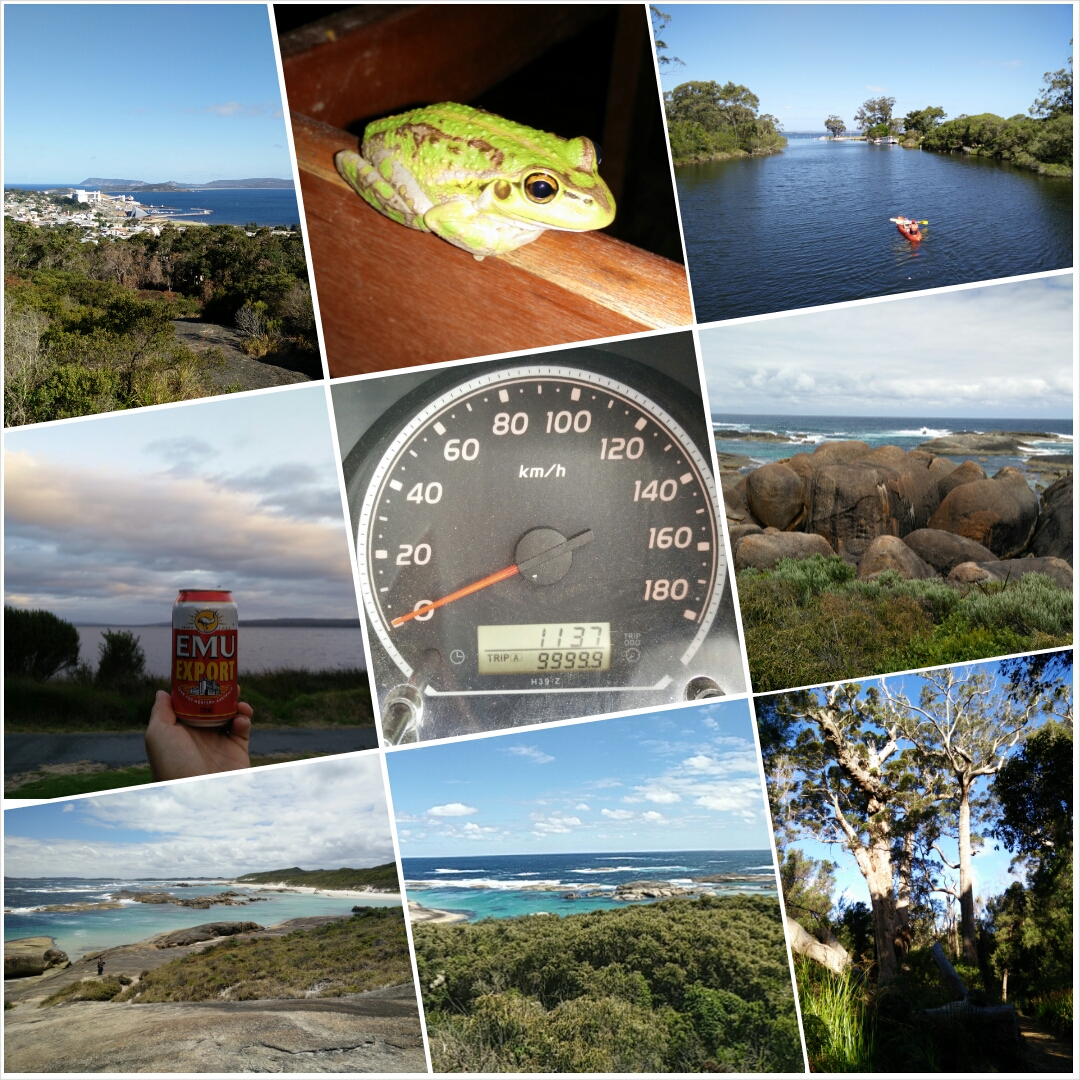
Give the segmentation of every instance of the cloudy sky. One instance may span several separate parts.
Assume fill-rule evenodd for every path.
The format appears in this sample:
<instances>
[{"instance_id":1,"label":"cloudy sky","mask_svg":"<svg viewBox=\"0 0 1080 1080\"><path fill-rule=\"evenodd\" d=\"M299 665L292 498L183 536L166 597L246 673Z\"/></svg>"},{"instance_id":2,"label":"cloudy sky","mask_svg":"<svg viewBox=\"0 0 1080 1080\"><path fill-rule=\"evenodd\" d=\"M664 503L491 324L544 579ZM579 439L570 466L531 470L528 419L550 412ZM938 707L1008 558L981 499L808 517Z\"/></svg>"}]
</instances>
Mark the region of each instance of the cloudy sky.
<instances>
[{"instance_id":1,"label":"cloudy sky","mask_svg":"<svg viewBox=\"0 0 1080 1080\"><path fill-rule=\"evenodd\" d=\"M5 603L22 608L43 608L77 623L141 624L167 622L179 587L231 588L243 618L306 617L356 618L357 611L342 507L323 387L310 386L240 398L228 397L160 409L116 414L5 432Z\"/></svg>"},{"instance_id":2,"label":"cloudy sky","mask_svg":"<svg viewBox=\"0 0 1080 1080\"><path fill-rule=\"evenodd\" d=\"M265 5L57 5L19 4L4 7L5 182L76 184L87 178L191 182L260 177L291 178L292 174L268 14Z\"/></svg>"},{"instance_id":3,"label":"cloudy sky","mask_svg":"<svg viewBox=\"0 0 1080 1080\"><path fill-rule=\"evenodd\" d=\"M318 759L287 767L240 771L166 785L4 811L6 875L16 877L113 877L230 876L297 866L307 870L380 865L394 860L381 770L377 753Z\"/></svg>"},{"instance_id":4,"label":"cloudy sky","mask_svg":"<svg viewBox=\"0 0 1080 1080\"><path fill-rule=\"evenodd\" d=\"M1025 113L1043 87L1043 73L1066 67L1072 33L1072 7L1067 4L943 4L895 5L863 4L745 4L659 5L673 18L659 36L668 44L667 55L680 58L685 66L669 66L663 76L664 90L691 80L743 83L760 98L762 111L778 116L786 131L824 131L824 118L837 113L853 128L855 112L867 98L885 95L896 98L894 116L932 105L944 108L948 117L992 112L1005 117ZM904 35L903 47L895 46L898 32Z\"/></svg>"},{"instance_id":5,"label":"cloudy sky","mask_svg":"<svg viewBox=\"0 0 1080 1080\"><path fill-rule=\"evenodd\" d=\"M708 328L700 336L712 415L740 414L808 416L850 416L1064 418L1072 416L1072 274L930 295L904 297L840 309L821 310Z\"/></svg>"},{"instance_id":6,"label":"cloudy sky","mask_svg":"<svg viewBox=\"0 0 1080 1080\"><path fill-rule=\"evenodd\" d=\"M760 773L747 702L735 701L545 729L391 753L387 759L402 857L621 851L768 849L769 840Z\"/></svg>"}]
</instances>

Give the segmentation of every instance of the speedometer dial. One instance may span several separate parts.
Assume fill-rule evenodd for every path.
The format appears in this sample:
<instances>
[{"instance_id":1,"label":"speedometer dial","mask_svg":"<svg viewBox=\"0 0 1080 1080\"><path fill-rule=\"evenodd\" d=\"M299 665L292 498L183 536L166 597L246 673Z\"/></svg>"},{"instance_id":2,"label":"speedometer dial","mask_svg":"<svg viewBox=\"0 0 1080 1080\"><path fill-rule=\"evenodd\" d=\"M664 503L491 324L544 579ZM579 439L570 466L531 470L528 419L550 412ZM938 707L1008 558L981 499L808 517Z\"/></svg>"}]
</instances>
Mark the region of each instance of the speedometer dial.
<instances>
[{"instance_id":1,"label":"speedometer dial","mask_svg":"<svg viewBox=\"0 0 1080 1080\"><path fill-rule=\"evenodd\" d=\"M715 483L706 457L686 428L694 415L634 377L634 363L582 362L579 350L565 363L521 363L491 367L447 385L446 377L422 405L395 418L357 492L357 551L363 599L372 633L400 683L410 681L425 699L457 698L473 721L467 728L507 726L500 718L510 698L576 696L573 707L532 710L538 720L682 699L698 671L693 662L714 623L724 589L726 570ZM420 737L451 732L427 730Z\"/></svg>"}]
</instances>

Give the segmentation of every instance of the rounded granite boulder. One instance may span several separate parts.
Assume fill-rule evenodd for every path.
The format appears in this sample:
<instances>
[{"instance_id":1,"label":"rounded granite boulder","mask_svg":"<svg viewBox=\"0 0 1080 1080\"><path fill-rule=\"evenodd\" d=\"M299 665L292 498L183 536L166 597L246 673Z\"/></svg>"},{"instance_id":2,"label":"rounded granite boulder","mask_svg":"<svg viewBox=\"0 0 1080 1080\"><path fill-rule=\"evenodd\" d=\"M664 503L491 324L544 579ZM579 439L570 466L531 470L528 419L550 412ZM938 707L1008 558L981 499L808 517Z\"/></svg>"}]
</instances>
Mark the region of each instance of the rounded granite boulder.
<instances>
[{"instance_id":1,"label":"rounded granite boulder","mask_svg":"<svg viewBox=\"0 0 1080 1080\"><path fill-rule=\"evenodd\" d=\"M746 478L746 500L753 517L764 525L786 531L794 528L801 523L805 515L804 484L798 473L782 463L771 463L754 470Z\"/></svg>"},{"instance_id":2,"label":"rounded granite boulder","mask_svg":"<svg viewBox=\"0 0 1080 1080\"><path fill-rule=\"evenodd\" d=\"M772 570L778 561L785 558L802 559L818 554L827 558L834 554L827 541L819 535L794 532L779 533L746 535L738 542L734 556L736 571L751 568Z\"/></svg>"},{"instance_id":3,"label":"rounded granite boulder","mask_svg":"<svg viewBox=\"0 0 1080 1080\"><path fill-rule=\"evenodd\" d=\"M1039 516L1038 499L1019 470L1006 466L990 480L978 480L955 488L946 495L929 523L929 527L963 536L984 546L1000 558L1011 558L1024 550L1032 536Z\"/></svg>"},{"instance_id":4,"label":"rounded granite boulder","mask_svg":"<svg viewBox=\"0 0 1080 1080\"><path fill-rule=\"evenodd\" d=\"M858 565L858 579L863 580L870 580L886 571L897 571L902 578L910 580L922 580L938 577L936 571L924 561L900 538L888 535L875 537L869 544Z\"/></svg>"}]
</instances>

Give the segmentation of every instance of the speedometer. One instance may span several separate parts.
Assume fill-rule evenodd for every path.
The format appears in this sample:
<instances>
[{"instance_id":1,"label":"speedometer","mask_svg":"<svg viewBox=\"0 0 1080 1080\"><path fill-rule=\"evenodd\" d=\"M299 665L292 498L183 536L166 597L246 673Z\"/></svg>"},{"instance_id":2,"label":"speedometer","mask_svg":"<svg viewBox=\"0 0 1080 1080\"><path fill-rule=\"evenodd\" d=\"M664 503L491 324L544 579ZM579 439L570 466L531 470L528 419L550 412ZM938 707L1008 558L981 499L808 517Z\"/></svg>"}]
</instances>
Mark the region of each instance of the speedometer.
<instances>
[{"instance_id":1,"label":"speedometer","mask_svg":"<svg viewBox=\"0 0 1080 1080\"><path fill-rule=\"evenodd\" d=\"M694 663L716 619L727 577L715 479L700 442L702 415L678 400L686 393L651 370L593 349L445 372L393 410L353 494L359 576L372 647L383 659L379 687L387 738L426 737L685 699L688 684L703 675ZM389 732L386 700L409 703Z\"/></svg>"}]
</instances>

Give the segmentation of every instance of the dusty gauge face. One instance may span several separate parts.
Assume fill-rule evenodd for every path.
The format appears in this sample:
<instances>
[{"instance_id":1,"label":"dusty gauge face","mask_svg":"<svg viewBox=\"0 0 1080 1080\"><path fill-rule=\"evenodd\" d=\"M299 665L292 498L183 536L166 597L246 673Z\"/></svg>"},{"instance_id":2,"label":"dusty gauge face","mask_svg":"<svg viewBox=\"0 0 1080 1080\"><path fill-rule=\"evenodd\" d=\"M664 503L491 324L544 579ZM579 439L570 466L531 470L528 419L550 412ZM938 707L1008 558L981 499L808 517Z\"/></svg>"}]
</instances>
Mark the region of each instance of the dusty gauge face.
<instances>
[{"instance_id":1,"label":"dusty gauge face","mask_svg":"<svg viewBox=\"0 0 1080 1080\"><path fill-rule=\"evenodd\" d=\"M385 705L395 679L399 698L420 705L423 715L400 717L396 727L410 727L421 738L681 700L699 672L694 662L716 619L727 578L715 483L706 455L686 429L693 423L672 382L630 361L583 360L579 350L563 363L512 363L442 378L403 401L380 434L355 496L357 557L384 715L384 734L388 736Z\"/></svg>"}]
</instances>

